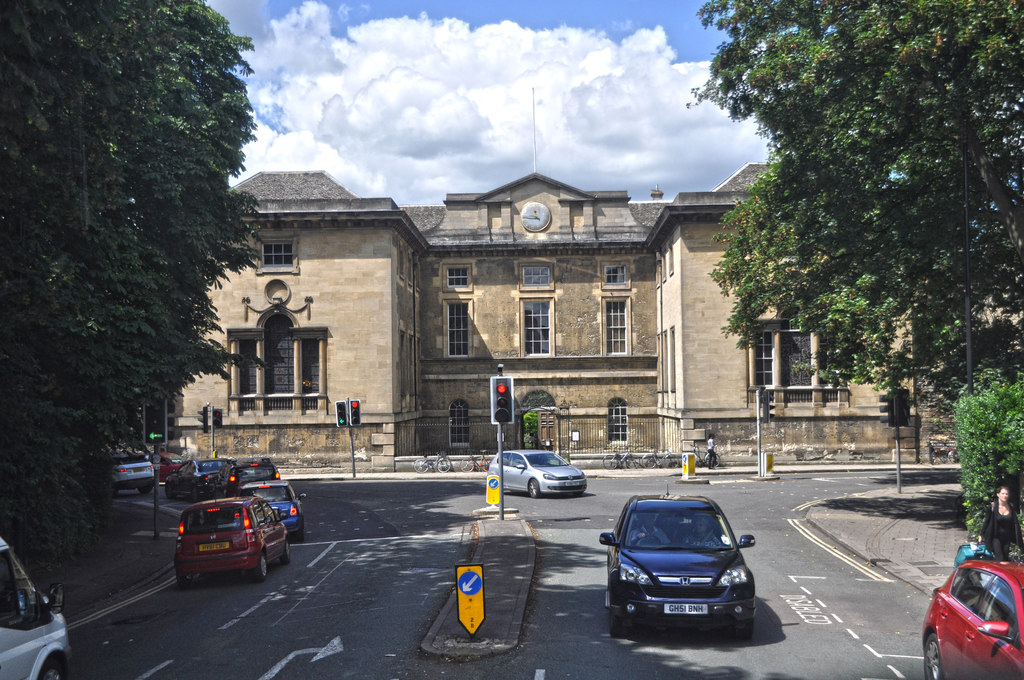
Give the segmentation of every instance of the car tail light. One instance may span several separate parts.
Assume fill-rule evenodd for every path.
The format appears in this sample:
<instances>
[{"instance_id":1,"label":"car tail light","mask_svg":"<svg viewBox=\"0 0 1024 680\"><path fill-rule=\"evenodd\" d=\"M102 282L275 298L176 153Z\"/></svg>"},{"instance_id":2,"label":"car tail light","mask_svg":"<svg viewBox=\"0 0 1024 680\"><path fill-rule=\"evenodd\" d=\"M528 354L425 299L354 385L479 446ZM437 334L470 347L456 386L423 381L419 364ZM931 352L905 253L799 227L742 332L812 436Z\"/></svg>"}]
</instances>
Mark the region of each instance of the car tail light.
<instances>
[{"instance_id":1,"label":"car tail light","mask_svg":"<svg viewBox=\"0 0 1024 680\"><path fill-rule=\"evenodd\" d=\"M291 505L289 511L289 515L295 517L293 516L297 516L298 512L297 508L295 505Z\"/></svg>"},{"instance_id":2,"label":"car tail light","mask_svg":"<svg viewBox=\"0 0 1024 680\"><path fill-rule=\"evenodd\" d=\"M247 543L252 544L256 543L255 533L253 530L250 518L248 512L243 511L244 517L243 521Z\"/></svg>"},{"instance_id":3,"label":"car tail light","mask_svg":"<svg viewBox=\"0 0 1024 680\"><path fill-rule=\"evenodd\" d=\"M279 471L275 471L273 477L276 480L280 480L280 475Z\"/></svg>"}]
</instances>

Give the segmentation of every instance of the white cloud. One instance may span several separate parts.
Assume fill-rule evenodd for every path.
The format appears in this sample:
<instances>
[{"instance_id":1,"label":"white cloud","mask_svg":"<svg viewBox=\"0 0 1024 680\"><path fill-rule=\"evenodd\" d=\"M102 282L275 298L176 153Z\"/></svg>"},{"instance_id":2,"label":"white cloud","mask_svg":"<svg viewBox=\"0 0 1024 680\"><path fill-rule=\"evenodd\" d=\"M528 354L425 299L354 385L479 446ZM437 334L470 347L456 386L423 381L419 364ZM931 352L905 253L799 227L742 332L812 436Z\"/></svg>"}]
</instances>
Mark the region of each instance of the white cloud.
<instances>
[{"instance_id":1,"label":"white cloud","mask_svg":"<svg viewBox=\"0 0 1024 680\"><path fill-rule=\"evenodd\" d=\"M635 200L645 200L656 183L671 197L675 192L711 189L747 161L764 161L765 149L752 124L736 124L711 104L688 109L693 92L707 77L707 63L678 63L662 28L639 29L617 42L595 32L569 27L535 31L509 21L472 28L458 19L391 18L349 27L344 36L332 33L332 11L319 1L307 0L280 19L265 22L253 32L256 52L247 56L256 73L249 80L249 93L259 124L258 139L246 148L246 177L260 170L323 169L360 196L390 196L401 204L442 202L445 192L485 191L533 172L534 98L536 102L537 171L585 190L628 189ZM231 20L234 31L242 33L236 15L252 23L254 12L240 12L241 0L217 0L211 4ZM334 10L334 20L347 15L345 7Z\"/></svg>"}]
</instances>

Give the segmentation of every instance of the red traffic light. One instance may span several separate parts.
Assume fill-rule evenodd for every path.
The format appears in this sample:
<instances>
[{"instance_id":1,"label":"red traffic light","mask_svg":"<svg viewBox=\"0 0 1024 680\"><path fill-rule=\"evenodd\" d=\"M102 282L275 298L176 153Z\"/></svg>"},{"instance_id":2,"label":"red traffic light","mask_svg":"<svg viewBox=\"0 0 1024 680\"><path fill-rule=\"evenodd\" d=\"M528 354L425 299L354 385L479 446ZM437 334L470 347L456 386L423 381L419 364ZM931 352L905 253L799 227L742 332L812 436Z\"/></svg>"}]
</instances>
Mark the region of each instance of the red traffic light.
<instances>
[{"instance_id":1,"label":"red traffic light","mask_svg":"<svg viewBox=\"0 0 1024 680\"><path fill-rule=\"evenodd\" d=\"M508 388L506 384L501 382L499 382L496 386L496 391L500 394L504 394L507 392Z\"/></svg>"}]
</instances>

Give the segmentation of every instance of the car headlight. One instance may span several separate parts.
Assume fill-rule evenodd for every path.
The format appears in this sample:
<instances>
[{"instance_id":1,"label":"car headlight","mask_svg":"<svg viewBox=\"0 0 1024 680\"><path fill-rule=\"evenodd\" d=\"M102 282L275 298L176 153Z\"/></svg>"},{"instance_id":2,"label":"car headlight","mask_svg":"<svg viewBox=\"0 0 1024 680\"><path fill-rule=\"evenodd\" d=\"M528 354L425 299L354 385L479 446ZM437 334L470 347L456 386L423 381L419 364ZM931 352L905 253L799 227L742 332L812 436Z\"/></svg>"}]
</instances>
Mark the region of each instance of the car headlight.
<instances>
[{"instance_id":1,"label":"car headlight","mask_svg":"<svg viewBox=\"0 0 1024 680\"><path fill-rule=\"evenodd\" d=\"M631 565L622 564L619 569L620 581L637 583L641 585L650 585L652 582L648 575L643 570L638 567Z\"/></svg>"},{"instance_id":2,"label":"car headlight","mask_svg":"<svg viewBox=\"0 0 1024 680\"><path fill-rule=\"evenodd\" d=\"M557 476L547 473L544 473L543 476L544 480L555 481L559 479Z\"/></svg>"},{"instance_id":3,"label":"car headlight","mask_svg":"<svg viewBox=\"0 0 1024 680\"><path fill-rule=\"evenodd\" d=\"M745 566L740 566L732 567L726 570L719 579L718 585L723 586L729 586L747 583L749 578L749 574Z\"/></svg>"}]
</instances>

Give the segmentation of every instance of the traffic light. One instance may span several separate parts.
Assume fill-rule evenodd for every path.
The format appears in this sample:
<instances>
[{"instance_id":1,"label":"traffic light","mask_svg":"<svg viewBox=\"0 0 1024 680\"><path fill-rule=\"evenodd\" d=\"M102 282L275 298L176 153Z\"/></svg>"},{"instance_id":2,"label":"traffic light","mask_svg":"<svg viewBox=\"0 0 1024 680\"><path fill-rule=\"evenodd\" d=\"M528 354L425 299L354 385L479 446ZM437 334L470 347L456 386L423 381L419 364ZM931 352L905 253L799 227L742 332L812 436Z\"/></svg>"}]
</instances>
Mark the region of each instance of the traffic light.
<instances>
[{"instance_id":1,"label":"traffic light","mask_svg":"<svg viewBox=\"0 0 1024 680\"><path fill-rule=\"evenodd\" d=\"M490 380L490 407L492 424L512 424L514 419L514 386L512 377L492 376Z\"/></svg>"},{"instance_id":2,"label":"traffic light","mask_svg":"<svg viewBox=\"0 0 1024 680\"><path fill-rule=\"evenodd\" d=\"M223 423L223 414L222 409L214 407L212 413L212 421L214 428L218 428L222 427Z\"/></svg>"},{"instance_id":3,"label":"traffic light","mask_svg":"<svg viewBox=\"0 0 1024 680\"><path fill-rule=\"evenodd\" d=\"M884 414L879 419L881 423L890 426L895 426L896 422L895 414L894 401L892 397L887 395L879 398L880 405L879 407L879 411Z\"/></svg>"},{"instance_id":4,"label":"traffic light","mask_svg":"<svg viewBox=\"0 0 1024 680\"><path fill-rule=\"evenodd\" d=\"M204 433L209 433L209 406L204 406L202 410L199 412L201 417L202 431Z\"/></svg>"},{"instance_id":5,"label":"traffic light","mask_svg":"<svg viewBox=\"0 0 1024 680\"><path fill-rule=\"evenodd\" d=\"M349 421L352 426L359 425L361 422L360 407L360 401L357 399L349 399Z\"/></svg>"},{"instance_id":6,"label":"traffic light","mask_svg":"<svg viewBox=\"0 0 1024 680\"><path fill-rule=\"evenodd\" d=\"M770 423L775 417L774 393L767 390L765 390L762 395L761 410L762 408L761 419L764 424Z\"/></svg>"},{"instance_id":7,"label":"traffic light","mask_svg":"<svg viewBox=\"0 0 1024 680\"><path fill-rule=\"evenodd\" d=\"M348 400L337 400L335 404L337 418L336 423L338 427L344 427L349 425L349 415Z\"/></svg>"},{"instance_id":8,"label":"traffic light","mask_svg":"<svg viewBox=\"0 0 1024 680\"><path fill-rule=\"evenodd\" d=\"M909 394L908 390L902 389L895 393L893 400L893 415L894 425L898 427L906 427L910 425L909 398Z\"/></svg>"},{"instance_id":9,"label":"traffic light","mask_svg":"<svg viewBox=\"0 0 1024 680\"><path fill-rule=\"evenodd\" d=\"M145 407L144 430L144 438L147 443L155 443L164 441L164 425L165 415L163 407L148 403Z\"/></svg>"}]
</instances>

